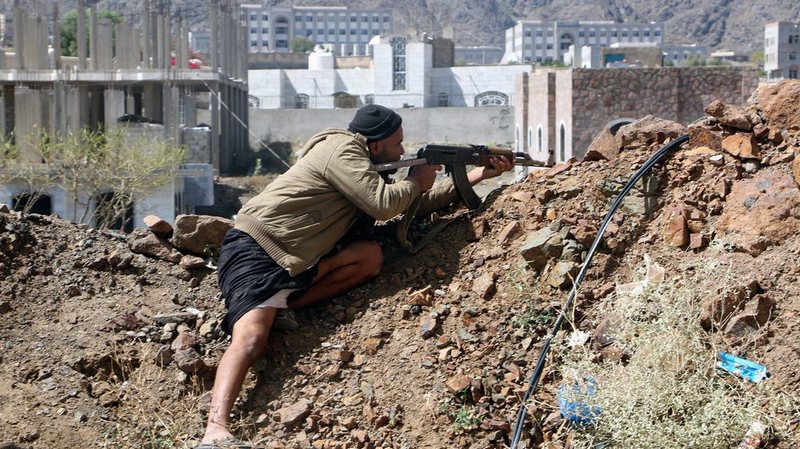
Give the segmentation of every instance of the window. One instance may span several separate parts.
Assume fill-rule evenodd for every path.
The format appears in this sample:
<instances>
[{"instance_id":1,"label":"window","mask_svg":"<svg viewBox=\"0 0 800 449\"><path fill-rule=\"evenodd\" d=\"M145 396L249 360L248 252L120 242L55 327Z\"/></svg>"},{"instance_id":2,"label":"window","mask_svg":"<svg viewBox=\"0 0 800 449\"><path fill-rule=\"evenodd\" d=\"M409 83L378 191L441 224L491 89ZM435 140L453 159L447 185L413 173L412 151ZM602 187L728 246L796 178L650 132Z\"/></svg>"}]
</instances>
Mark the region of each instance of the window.
<instances>
[{"instance_id":1,"label":"window","mask_svg":"<svg viewBox=\"0 0 800 449\"><path fill-rule=\"evenodd\" d=\"M251 21L255 21L259 18L258 17L256 14L251 14L249 17L249 18Z\"/></svg>"},{"instance_id":2,"label":"window","mask_svg":"<svg viewBox=\"0 0 800 449\"><path fill-rule=\"evenodd\" d=\"M475 97L475 106L509 106L509 100L508 95L501 92L495 91L487 91L481 93Z\"/></svg>"},{"instance_id":3,"label":"window","mask_svg":"<svg viewBox=\"0 0 800 449\"><path fill-rule=\"evenodd\" d=\"M288 48L288 41L284 40L277 40L275 45L277 49L278 48Z\"/></svg>"},{"instance_id":4,"label":"window","mask_svg":"<svg viewBox=\"0 0 800 449\"><path fill-rule=\"evenodd\" d=\"M390 22L390 17L388 16L384 16L383 18L383 22L386 23Z\"/></svg>"},{"instance_id":5,"label":"window","mask_svg":"<svg viewBox=\"0 0 800 449\"><path fill-rule=\"evenodd\" d=\"M380 17L378 16L373 16L372 18L372 22L374 22L379 23L380 21Z\"/></svg>"},{"instance_id":6,"label":"window","mask_svg":"<svg viewBox=\"0 0 800 449\"><path fill-rule=\"evenodd\" d=\"M538 136L538 151L541 152L542 150L543 141L542 136L542 126L540 125L539 124L537 132Z\"/></svg>"},{"instance_id":7,"label":"window","mask_svg":"<svg viewBox=\"0 0 800 449\"><path fill-rule=\"evenodd\" d=\"M794 35L789 35L788 38L788 43L790 44L794 43L793 36Z\"/></svg>"},{"instance_id":8,"label":"window","mask_svg":"<svg viewBox=\"0 0 800 449\"><path fill-rule=\"evenodd\" d=\"M287 34L287 27L284 27L280 26L275 28L275 33L278 34Z\"/></svg>"},{"instance_id":9,"label":"window","mask_svg":"<svg viewBox=\"0 0 800 449\"><path fill-rule=\"evenodd\" d=\"M313 16L309 15L307 16L306 17L306 21L309 22L313 22L314 20Z\"/></svg>"},{"instance_id":10,"label":"window","mask_svg":"<svg viewBox=\"0 0 800 449\"><path fill-rule=\"evenodd\" d=\"M646 37L650 37L650 32L649 30L645 30L643 33L644 36Z\"/></svg>"},{"instance_id":11,"label":"window","mask_svg":"<svg viewBox=\"0 0 800 449\"><path fill-rule=\"evenodd\" d=\"M552 50L553 48L553 44L547 44L547 45L546 49L548 50Z\"/></svg>"},{"instance_id":12,"label":"window","mask_svg":"<svg viewBox=\"0 0 800 449\"><path fill-rule=\"evenodd\" d=\"M661 31L656 30L655 32L654 30L654 36L657 37L661 36Z\"/></svg>"},{"instance_id":13,"label":"window","mask_svg":"<svg viewBox=\"0 0 800 449\"><path fill-rule=\"evenodd\" d=\"M263 27L261 30L262 34L268 34L269 30L269 28L267 27Z\"/></svg>"},{"instance_id":14,"label":"window","mask_svg":"<svg viewBox=\"0 0 800 449\"><path fill-rule=\"evenodd\" d=\"M626 31L622 31L621 35L622 37L626 37L628 36L628 32Z\"/></svg>"},{"instance_id":15,"label":"window","mask_svg":"<svg viewBox=\"0 0 800 449\"><path fill-rule=\"evenodd\" d=\"M616 30L612 30L614 31L611 31L611 37L618 37L618 32Z\"/></svg>"},{"instance_id":16,"label":"window","mask_svg":"<svg viewBox=\"0 0 800 449\"><path fill-rule=\"evenodd\" d=\"M299 15L296 15L295 18L295 22L303 22L303 16Z\"/></svg>"},{"instance_id":17,"label":"window","mask_svg":"<svg viewBox=\"0 0 800 449\"><path fill-rule=\"evenodd\" d=\"M362 35L367 35L369 30L365 29L362 29L361 32Z\"/></svg>"},{"instance_id":18,"label":"window","mask_svg":"<svg viewBox=\"0 0 800 449\"><path fill-rule=\"evenodd\" d=\"M300 93L302 94L297 94L295 97L295 108L298 109L308 109L309 105L309 96L308 94L304 94Z\"/></svg>"},{"instance_id":19,"label":"window","mask_svg":"<svg viewBox=\"0 0 800 449\"><path fill-rule=\"evenodd\" d=\"M607 35L606 31L600 31L599 37L600 36L601 38L605 38Z\"/></svg>"},{"instance_id":20,"label":"window","mask_svg":"<svg viewBox=\"0 0 800 449\"><path fill-rule=\"evenodd\" d=\"M334 35L336 30L334 29L329 29L328 31L328 35Z\"/></svg>"},{"instance_id":21,"label":"window","mask_svg":"<svg viewBox=\"0 0 800 449\"><path fill-rule=\"evenodd\" d=\"M639 32L638 30L634 30L632 33L632 36L635 37L639 37Z\"/></svg>"},{"instance_id":22,"label":"window","mask_svg":"<svg viewBox=\"0 0 800 449\"><path fill-rule=\"evenodd\" d=\"M532 128L529 127L528 129L527 136L527 147L530 148L532 147L532 139L533 133Z\"/></svg>"},{"instance_id":23,"label":"window","mask_svg":"<svg viewBox=\"0 0 800 449\"><path fill-rule=\"evenodd\" d=\"M371 33L373 34L371 35L377 35L379 34L379 30L375 29L373 29Z\"/></svg>"},{"instance_id":24,"label":"window","mask_svg":"<svg viewBox=\"0 0 800 449\"><path fill-rule=\"evenodd\" d=\"M258 45L258 41L250 41L250 46L253 47L257 47Z\"/></svg>"},{"instance_id":25,"label":"window","mask_svg":"<svg viewBox=\"0 0 800 449\"><path fill-rule=\"evenodd\" d=\"M563 162L566 160L565 143L565 125L562 123L560 127L560 161Z\"/></svg>"},{"instance_id":26,"label":"window","mask_svg":"<svg viewBox=\"0 0 800 449\"><path fill-rule=\"evenodd\" d=\"M368 22L369 18L366 16L362 16L362 22Z\"/></svg>"},{"instance_id":27,"label":"window","mask_svg":"<svg viewBox=\"0 0 800 449\"><path fill-rule=\"evenodd\" d=\"M251 27L250 29L250 33L252 34L256 34L258 31L258 29L254 27Z\"/></svg>"},{"instance_id":28,"label":"window","mask_svg":"<svg viewBox=\"0 0 800 449\"><path fill-rule=\"evenodd\" d=\"M594 31L590 31L589 33L589 37L592 38L596 37L596 32Z\"/></svg>"},{"instance_id":29,"label":"window","mask_svg":"<svg viewBox=\"0 0 800 449\"><path fill-rule=\"evenodd\" d=\"M585 32L583 31L579 31L578 35L580 36L578 37L585 37Z\"/></svg>"},{"instance_id":30,"label":"window","mask_svg":"<svg viewBox=\"0 0 800 449\"><path fill-rule=\"evenodd\" d=\"M357 34L357 30L355 29L351 29L350 31L350 35L355 35Z\"/></svg>"},{"instance_id":31,"label":"window","mask_svg":"<svg viewBox=\"0 0 800 449\"><path fill-rule=\"evenodd\" d=\"M350 18L350 22L357 22L357 17L355 16L351 16Z\"/></svg>"},{"instance_id":32,"label":"window","mask_svg":"<svg viewBox=\"0 0 800 449\"><path fill-rule=\"evenodd\" d=\"M342 35L346 35L347 31L346 29L340 29L340 30L339 34Z\"/></svg>"},{"instance_id":33,"label":"window","mask_svg":"<svg viewBox=\"0 0 800 449\"><path fill-rule=\"evenodd\" d=\"M788 59L791 61L796 61L797 59L797 53L793 52L790 52L788 56Z\"/></svg>"},{"instance_id":34,"label":"window","mask_svg":"<svg viewBox=\"0 0 800 449\"><path fill-rule=\"evenodd\" d=\"M401 37L396 37L391 40L393 64L393 90L406 90L406 39Z\"/></svg>"},{"instance_id":35,"label":"window","mask_svg":"<svg viewBox=\"0 0 800 449\"><path fill-rule=\"evenodd\" d=\"M267 14L263 14L262 17L262 21L268 21L269 19L268 15Z\"/></svg>"},{"instance_id":36,"label":"window","mask_svg":"<svg viewBox=\"0 0 800 449\"><path fill-rule=\"evenodd\" d=\"M793 79L797 79L798 77L798 70L794 69L788 71L788 78Z\"/></svg>"},{"instance_id":37,"label":"window","mask_svg":"<svg viewBox=\"0 0 800 449\"><path fill-rule=\"evenodd\" d=\"M437 106L440 107L448 107L449 105L449 97L447 93L445 92L440 92L437 97Z\"/></svg>"},{"instance_id":38,"label":"window","mask_svg":"<svg viewBox=\"0 0 800 449\"><path fill-rule=\"evenodd\" d=\"M543 36L543 32L540 30L539 29L536 33L536 37L541 37Z\"/></svg>"},{"instance_id":39,"label":"window","mask_svg":"<svg viewBox=\"0 0 800 449\"><path fill-rule=\"evenodd\" d=\"M531 37L531 31L526 31L524 35L526 36L524 37Z\"/></svg>"}]
</instances>

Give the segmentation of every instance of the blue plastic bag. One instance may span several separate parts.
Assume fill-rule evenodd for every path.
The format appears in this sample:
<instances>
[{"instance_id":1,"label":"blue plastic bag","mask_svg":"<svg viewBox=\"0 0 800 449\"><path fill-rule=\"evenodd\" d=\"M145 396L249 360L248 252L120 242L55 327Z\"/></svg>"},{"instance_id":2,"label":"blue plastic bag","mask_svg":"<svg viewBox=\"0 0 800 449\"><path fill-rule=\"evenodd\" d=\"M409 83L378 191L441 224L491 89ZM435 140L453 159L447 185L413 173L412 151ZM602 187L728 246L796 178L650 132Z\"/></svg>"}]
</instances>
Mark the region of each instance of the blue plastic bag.
<instances>
[{"instance_id":1,"label":"blue plastic bag","mask_svg":"<svg viewBox=\"0 0 800 449\"><path fill-rule=\"evenodd\" d=\"M717 364L718 367L730 373L735 374L751 382L759 382L769 375L765 366L759 364L737 356L724 352L720 352L719 355L720 360Z\"/></svg>"},{"instance_id":2,"label":"blue plastic bag","mask_svg":"<svg viewBox=\"0 0 800 449\"><path fill-rule=\"evenodd\" d=\"M583 382L577 382L570 385L560 385L557 391L557 401L560 412L562 416L570 421L580 425L586 425L591 424L601 415L601 409L598 405L593 405L596 395L597 384L594 378L590 376L585 376Z\"/></svg>"}]
</instances>

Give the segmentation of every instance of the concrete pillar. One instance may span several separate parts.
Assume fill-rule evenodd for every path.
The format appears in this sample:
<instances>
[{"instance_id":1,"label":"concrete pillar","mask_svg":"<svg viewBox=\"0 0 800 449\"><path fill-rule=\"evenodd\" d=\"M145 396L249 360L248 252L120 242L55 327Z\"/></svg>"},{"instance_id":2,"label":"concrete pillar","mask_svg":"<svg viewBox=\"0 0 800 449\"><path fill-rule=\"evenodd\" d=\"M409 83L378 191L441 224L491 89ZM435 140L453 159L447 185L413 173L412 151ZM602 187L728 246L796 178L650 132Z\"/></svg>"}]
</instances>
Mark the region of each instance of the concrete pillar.
<instances>
[{"instance_id":1,"label":"concrete pillar","mask_svg":"<svg viewBox=\"0 0 800 449\"><path fill-rule=\"evenodd\" d=\"M96 4L92 4L90 8L90 37L89 41L90 55L90 66L91 70L99 70L101 67L98 60L98 49L99 45L98 36L98 21L97 8Z\"/></svg>"},{"instance_id":2,"label":"concrete pillar","mask_svg":"<svg viewBox=\"0 0 800 449\"><path fill-rule=\"evenodd\" d=\"M143 10L142 21L143 25L142 48L142 59L141 68L149 68L152 55L151 50L150 41L152 32L150 18L150 0L143 0Z\"/></svg>"},{"instance_id":3,"label":"concrete pillar","mask_svg":"<svg viewBox=\"0 0 800 449\"><path fill-rule=\"evenodd\" d=\"M163 68L171 69L171 57L172 53L171 48L171 23L169 9L169 2L165 2L165 8L161 15L162 28L163 32L161 39L162 50L164 58L163 63Z\"/></svg>"},{"instance_id":4,"label":"concrete pillar","mask_svg":"<svg viewBox=\"0 0 800 449\"><path fill-rule=\"evenodd\" d=\"M97 30L91 34L97 37L98 43L92 47L95 51L91 60L95 61L95 70L108 70L112 68L113 52L113 48L111 44L113 41L112 24L109 18L101 18L96 21Z\"/></svg>"},{"instance_id":5,"label":"concrete pillar","mask_svg":"<svg viewBox=\"0 0 800 449\"><path fill-rule=\"evenodd\" d=\"M161 92L156 85L150 84L144 85L143 104L144 109L143 114L144 116L160 122L163 121L161 94Z\"/></svg>"},{"instance_id":6,"label":"concrete pillar","mask_svg":"<svg viewBox=\"0 0 800 449\"><path fill-rule=\"evenodd\" d=\"M20 3L20 0L14 0L14 36L15 68L21 70L25 68L25 63L23 55L24 51L23 26L21 26L23 22L23 14Z\"/></svg>"},{"instance_id":7,"label":"concrete pillar","mask_svg":"<svg viewBox=\"0 0 800 449\"><path fill-rule=\"evenodd\" d=\"M130 115L136 114L135 109L136 111L136 105L135 98L132 87L128 86L126 89L125 108L125 113Z\"/></svg>"},{"instance_id":8,"label":"concrete pillar","mask_svg":"<svg viewBox=\"0 0 800 449\"><path fill-rule=\"evenodd\" d=\"M230 88L226 83L220 87L221 109L221 139L220 148L222 153L220 156L220 170L222 174L230 174L230 165L232 154L234 149L231 145L231 119L230 112L228 109L230 102Z\"/></svg>"},{"instance_id":9,"label":"concrete pillar","mask_svg":"<svg viewBox=\"0 0 800 449\"><path fill-rule=\"evenodd\" d=\"M220 159L220 120L218 94L219 94L219 83L214 83L209 87L212 89L209 96L209 101L211 108L211 147L212 165L216 175L220 174L220 168L221 164Z\"/></svg>"},{"instance_id":10,"label":"concrete pillar","mask_svg":"<svg viewBox=\"0 0 800 449\"><path fill-rule=\"evenodd\" d=\"M53 45L54 49L54 69L59 70L62 68L61 61L62 52L61 47L61 42L59 22L59 11L58 4L53 4L53 14L54 18L53 23L53 33L54 41Z\"/></svg>"},{"instance_id":11,"label":"concrete pillar","mask_svg":"<svg viewBox=\"0 0 800 449\"><path fill-rule=\"evenodd\" d=\"M184 54L183 37L183 24L181 18L179 17L177 25L176 33L177 37L176 54L176 62L175 69L186 69L186 63L187 57L185 52Z\"/></svg>"},{"instance_id":12,"label":"concrete pillar","mask_svg":"<svg viewBox=\"0 0 800 449\"><path fill-rule=\"evenodd\" d=\"M248 92L246 89L242 89L241 93L242 99L242 114L240 117L245 125L242 128L243 137L245 145L245 149L249 150L250 146L249 119Z\"/></svg>"},{"instance_id":13,"label":"concrete pillar","mask_svg":"<svg viewBox=\"0 0 800 449\"><path fill-rule=\"evenodd\" d=\"M125 114L125 91L118 89L109 89L104 92L104 119L105 127L110 129L117 127L117 119L121 116Z\"/></svg>"},{"instance_id":14,"label":"concrete pillar","mask_svg":"<svg viewBox=\"0 0 800 449\"><path fill-rule=\"evenodd\" d=\"M77 34L78 68L82 70L87 69L87 65L86 26L86 13L84 4L84 0L78 0L78 9Z\"/></svg>"},{"instance_id":15,"label":"concrete pillar","mask_svg":"<svg viewBox=\"0 0 800 449\"><path fill-rule=\"evenodd\" d=\"M156 63L153 67L161 69L165 68L164 62L165 58L165 50L163 45L164 39L164 22L160 14L156 16L155 24L156 23L155 33L156 37Z\"/></svg>"},{"instance_id":16,"label":"concrete pillar","mask_svg":"<svg viewBox=\"0 0 800 449\"><path fill-rule=\"evenodd\" d=\"M212 0L210 7L211 42L210 43L210 62L212 71L217 72L219 64L218 57L218 41L219 37L218 22L218 0ZM214 169L218 169L217 165Z\"/></svg>"},{"instance_id":17,"label":"concrete pillar","mask_svg":"<svg viewBox=\"0 0 800 449\"><path fill-rule=\"evenodd\" d=\"M192 92L187 88L182 93L182 101L184 105L184 117L183 122L186 127L195 127L197 124L197 113L196 98Z\"/></svg>"},{"instance_id":18,"label":"concrete pillar","mask_svg":"<svg viewBox=\"0 0 800 449\"><path fill-rule=\"evenodd\" d=\"M81 128L87 125L89 121L88 112L88 88L84 87L72 87L66 86L64 94L65 99L64 104L64 131L69 132L79 132Z\"/></svg>"},{"instance_id":19,"label":"concrete pillar","mask_svg":"<svg viewBox=\"0 0 800 449\"><path fill-rule=\"evenodd\" d=\"M41 162L41 157L36 148L40 140L43 131L48 129L49 121L45 113L45 104L43 91L23 88L15 90L15 108L14 112L15 132L16 143L20 153L20 159L24 161L36 163Z\"/></svg>"},{"instance_id":20,"label":"concrete pillar","mask_svg":"<svg viewBox=\"0 0 800 449\"><path fill-rule=\"evenodd\" d=\"M3 85L0 89L0 136L6 137L13 131L14 123L13 124L14 116L14 85Z\"/></svg>"}]
</instances>

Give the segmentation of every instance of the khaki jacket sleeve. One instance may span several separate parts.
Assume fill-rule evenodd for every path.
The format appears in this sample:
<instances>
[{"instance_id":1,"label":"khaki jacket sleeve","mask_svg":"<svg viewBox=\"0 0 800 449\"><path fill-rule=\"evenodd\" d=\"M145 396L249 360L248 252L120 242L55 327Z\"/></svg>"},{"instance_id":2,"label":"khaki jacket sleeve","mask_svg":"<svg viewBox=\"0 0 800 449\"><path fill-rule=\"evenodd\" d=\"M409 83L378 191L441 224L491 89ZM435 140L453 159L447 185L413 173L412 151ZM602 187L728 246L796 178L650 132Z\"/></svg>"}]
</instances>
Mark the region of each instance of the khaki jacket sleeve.
<instances>
[{"instance_id":1,"label":"khaki jacket sleeve","mask_svg":"<svg viewBox=\"0 0 800 449\"><path fill-rule=\"evenodd\" d=\"M386 183L372 165L369 157L365 154L363 149L351 144L345 144L337 151L333 151L326 165L324 175L327 181L359 209L377 220L386 221L404 212L409 206L414 198L420 196L420 189L416 181L408 178L393 184Z\"/></svg>"},{"instance_id":2,"label":"khaki jacket sleeve","mask_svg":"<svg viewBox=\"0 0 800 449\"><path fill-rule=\"evenodd\" d=\"M432 188L423 194L423 198L416 216L423 216L448 207L453 203L458 201L458 196L455 187L451 178L447 178L437 181Z\"/></svg>"}]
</instances>

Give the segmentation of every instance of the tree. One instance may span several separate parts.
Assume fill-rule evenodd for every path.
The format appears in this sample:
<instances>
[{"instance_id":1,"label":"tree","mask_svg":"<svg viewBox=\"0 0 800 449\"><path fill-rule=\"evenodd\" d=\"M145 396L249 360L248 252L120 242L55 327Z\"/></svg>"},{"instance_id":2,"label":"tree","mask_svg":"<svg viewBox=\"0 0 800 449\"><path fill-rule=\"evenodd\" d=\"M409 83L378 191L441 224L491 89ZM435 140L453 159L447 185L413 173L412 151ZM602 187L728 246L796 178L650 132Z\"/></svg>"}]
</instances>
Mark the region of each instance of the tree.
<instances>
[{"instance_id":1,"label":"tree","mask_svg":"<svg viewBox=\"0 0 800 449\"><path fill-rule=\"evenodd\" d=\"M750 58L751 61L759 65L763 65L765 59L763 50L756 50L751 53Z\"/></svg>"},{"instance_id":2,"label":"tree","mask_svg":"<svg viewBox=\"0 0 800 449\"><path fill-rule=\"evenodd\" d=\"M291 42L291 47L292 51L297 52L308 52L313 51L316 44L315 42L305 37L300 36L292 39Z\"/></svg>"},{"instance_id":3,"label":"tree","mask_svg":"<svg viewBox=\"0 0 800 449\"><path fill-rule=\"evenodd\" d=\"M87 222L93 220L97 228L108 228L116 223L121 231L126 223L127 213L132 202L143 198L150 194L153 190L173 182L186 155L185 146L175 146L166 140L141 138L137 140L129 136L123 127L109 130L93 131L88 130L64 135L56 134L40 139L36 150L42 162L25 162L18 148L8 139L0 141L0 185L6 185L12 182L24 183L26 190L26 203L32 206L36 198L54 186L61 187L73 204L73 221Z\"/></svg>"},{"instance_id":4,"label":"tree","mask_svg":"<svg viewBox=\"0 0 800 449\"><path fill-rule=\"evenodd\" d=\"M66 13L59 22L61 41L62 56L78 56L77 32L78 12L76 8ZM121 23L123 19L122 15L114 11L100 10L97 17L110 19L113 25ZM91 22L88 18L91 10L87 8L86 32L88 37L91 29ZM89 51L87 47L87 55L90 56Z\"/></svg>"}]
</instances>

